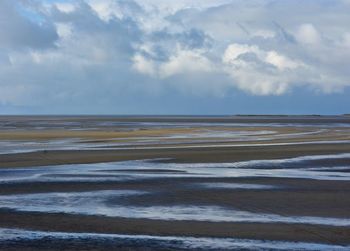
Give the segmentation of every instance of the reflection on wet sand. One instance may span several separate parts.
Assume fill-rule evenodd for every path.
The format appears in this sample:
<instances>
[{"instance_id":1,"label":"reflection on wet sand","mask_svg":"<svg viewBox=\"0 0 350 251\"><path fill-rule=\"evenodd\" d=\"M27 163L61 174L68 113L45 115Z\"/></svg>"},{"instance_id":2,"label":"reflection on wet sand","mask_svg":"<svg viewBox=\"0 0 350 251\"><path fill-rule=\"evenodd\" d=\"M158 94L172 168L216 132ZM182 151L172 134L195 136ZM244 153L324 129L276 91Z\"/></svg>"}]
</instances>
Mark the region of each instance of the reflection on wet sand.
<instances>
[{"instance_id":1,"label":"reflection on wet sand","mask_svg":"<svg viewBox=\"0 0 350 251\"><path fill-rule=\"evenodd\" d=\"M275 214L260 214L214 206L179 205L175 206L147 206L149 207L129 205L127 206L118 204L118 200L123 200L119 197L136 196L142 196L143 193L138 191L127 191L120 190L116 191L104 191L92 192L70 193L46 193L23 195L0 196L0 203L3 208L13 209L19 211L58 213L82 214L93 215L101 215L111 217L136 218L142 218L160 220L184 220L218 222L245 222L278 223L309 224L339 226L350 226L350 219L321 217L303 216L283 216ZM113 200L113 203L108 203L109 200ZM157 197L157 194L152 195Z\"/></svg>"},{"instance_id":2,"label":"reflection on wet sand","mask_svg":"<svg viewBox=\"0 0 350 251\"><path fill-rule=\"evenodd\" d=\"M251 211L249 207L244 211L240 206L236 208L225 204L225 198L221 203L210 201L197 203L197 199L192 198L192 203L177 199L169 204L169 199L180 189L178 193L207 194L213 193L219 197L232 191L239 193L243 191L292 191L291 186L286 184L260 184L252 182L235 181L234 179L271 178L298 179L311 179L323 181L350 181L350 173L343 172L343 162L332 161L350 158L350 154L336 154L334 155L304 156L295 158L267 160L259 160L228 163L197 163L186 164L163 162L162 158L157 160L133 161L93 164L52 166L36 168L10 169L0 169L0 182L3 186L33 184L54 184L61 181L62 185L72 183L120 183L131 182L135 183L164 181L177 179L182 180L181 188L169 191L159 186L145 187L141 190L131 184L128 190L122 189L105 190L99 189L91 191L92 187L86 187L87 191L75 192L48 192L0 195L0 204L2 208L24 212L59 213L78 215L88 215L169 221L238 222L245 223L271 223L324 225L338 227L350 227L350 217L338 216L293 215L293 214L274 212L270 210ZM320 160L328 161L328 165L314 168ZM240 241L232 239L227 244L241 246ZM281 247L290 247L285 243L280 243ZM157 197L159 201L151 201Z\"/></svg>"},{"instance_id":3,"label":"reflection on wet sand","mask_svg":"<svg viewBox=\"0 0 350 251\"><path fill-rule=\"evenodd\" d=\"M265 160L256 160L227 163L163 163L161 159L155 160L115 162L109 163L87 164L67 165L51 166L36 168L10 169L0 169L0 183L9 182L31 182L35 181L39 182L76 181L117 181L135 179L150 179L154 178L185 177L219 178L240 177L268 177L291 178L305 178L325 180L350 180L350 173L341 171L346 167L333 163L329 166L325 166L313 167L321 160L325 162L332 160L350 160L350 154L344 154L304 156L293 158Z\"/></svg>"},{"instance_id":4,"label":"reflection on wet sand","mask_svg":"<svg viewBox=\"0 0 350 251\"><path fill-rule=\"evenodd\" d=\"M177 121L161 122L113 121L113 119L103 121L83 120L69 121L52 120L48 121L35 119L31 121L13 121L13 123L3 123L2 128L0 119L0 154L10 154L43 151L64 150L110 150L117 149L121 150L144 149L172 149L195 148L226 147L265 146L314 144L323 144L328 143L336 144L349 143L350 124L341 122L348 121L341 117L336 120L340 123L319 123L313 118L298 122L286 119L286 122L272 123L267 123L263 120L259 123L242 123L238 120L215 122L208 123L200 120L195 122Z\"/></svg>"},{"instance_id":5,"label":"reflection on wet sand","mask_svg":"<svg viewBox=\"0 0 350 251\"><path fill-rule=\"evenodd\" d=\"M93 250L96 248L102 249L129 248L133 250L141 250L146 247L153 250L182 250L186 249L197 250L248 250L252 251L265 250L301 250L308 251L312 250L339 251L348 250L350 246L332 245L312 243L296 242L268 241L251 240L245 239L223 238L204 238L184 237L162 236L134 235L104 234L78 233L65 233L59 232L51 233L36 231L29 231L14 229L0 229L0 247L5 247L9 250L29 246L36 246L42 248L47 248L51 250L57 250L68 245L72 248L79 248L79 243L83 242L88 244L87 250Z\"/></svg>"},{"instance_id":6,"label":"reflection on wet sand","mask_svg":"<svg viewBox=\"0 0 350 251\"><path fill-rule=\"evenodd\" d=\"M12 123L4 123L0 131L0 249L57 250L57 246L89 250L111 249L116 251L120 248L138 250L147 247L153 250L241 250L348 250L350 243L350 147L350 120L343 118L297 118L297 122L287 118L214 118L202 118L198 121L193 118L167 118L163 121L151 121L155 118L142 118L140 122L129 118L116 119L72 118L66 121L37 119L30 121L20 118Z\"/></svg>"}]
</instances>

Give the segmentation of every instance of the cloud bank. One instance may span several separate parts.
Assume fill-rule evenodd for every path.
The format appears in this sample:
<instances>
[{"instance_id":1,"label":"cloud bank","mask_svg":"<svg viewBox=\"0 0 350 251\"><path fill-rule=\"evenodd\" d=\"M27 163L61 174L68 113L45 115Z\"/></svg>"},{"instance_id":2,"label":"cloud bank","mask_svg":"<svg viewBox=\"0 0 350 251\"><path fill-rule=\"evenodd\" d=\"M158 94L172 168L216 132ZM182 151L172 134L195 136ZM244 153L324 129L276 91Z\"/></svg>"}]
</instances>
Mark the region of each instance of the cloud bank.
<instances>
[{"instance_id":1,"label":"cloud bank","mask_svg":"<svg viewBox=\"0 0 350 251\"><path fill-rule=\"evenodd\" d=\"M348 1L334 0L307 1L297 0L276 1L270 0L239 1L235 0L189 0L173 1L151 0L49 0L16 1L2 0L0 6L0 105L5 106L57 106L67 104L88 107L92 103L101 107L116 104L116 100L141 96L159 97L168 93L193 97L200 96L220 98L236 93L253 96L283 96L303 89L316 94L342 93L350 84L350 14L350 5Z\"/></svg>"}]
</instances>

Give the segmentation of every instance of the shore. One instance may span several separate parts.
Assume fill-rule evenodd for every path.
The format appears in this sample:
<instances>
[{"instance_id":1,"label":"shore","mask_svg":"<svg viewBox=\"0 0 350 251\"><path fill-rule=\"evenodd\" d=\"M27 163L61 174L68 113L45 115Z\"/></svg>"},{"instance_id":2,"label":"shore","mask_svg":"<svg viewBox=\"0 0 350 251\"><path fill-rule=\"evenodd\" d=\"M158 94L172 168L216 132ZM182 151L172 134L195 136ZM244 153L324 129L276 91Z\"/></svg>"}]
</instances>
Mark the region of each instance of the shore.
<instances>
[{"instance_id":1,"label":"shore","mask_svg":"<svg viewBox=\"0 0 350 251\"><path fill-rule=\"evenodd\" d=\"M293 127L289 125L274 127L246 125L242 128L202 124L180 128L164 128L160 125L142 125L132 131L121 132L121 127L90 129L79 132L68 130L66 134L61 134L61 129L38 131L32 130L15 132L6 130L1 132L4 142L22 142L45 141L45 147L58 138L68 139L73 149L32 150L18 153L0 154L0 202L3 206L0 210L0 229L20 229L45 232L82 233L212 238L227 238L272 241L318 243L330 245L350 246L350 176L350 159L349 127L333 127L328 123L341 123L335 118L328 118L328 122L323 124L317 118L307 118L308 123L315 119L320 126ZM78 240L57 239L31 240L22 237L15 241L2 241L0 248L10 249L11 245L22 250L57 250L51 245L71 243L76 250L92 250L108 246L112 250L148 250L141 246L110 244L91 241L91 246L85 245ZM89 150L90 146L103 142L96 148ZM152 118L141 119L154 122ZM203 118L200 123L209 123ZM64 250L70 250L69 244ZM217 124L221 119L215 118Z\"/></svg>"},{"instance_id":2,"label":"shore","mask_svg":"<svg viewBox=\"0 0 350 251\"><path fill-rule=\"evenodd\" d=\"M288 158L307 155L318 155L327 154L346 153L350 152L350 144L311 144L299 145L252 147L216 147L195 148L175 149L164 147L163 149L117 150L74 150L52 151L43 151L27 153L9 154L0 155L0 168L19 167L27 167L53 165L71 164L94 163L144 159L157 159L162 158L167 159L171 159L171 162L207 163L218 162L231 162L248 160L271 159Z\"/></svg>"}]
</instances>

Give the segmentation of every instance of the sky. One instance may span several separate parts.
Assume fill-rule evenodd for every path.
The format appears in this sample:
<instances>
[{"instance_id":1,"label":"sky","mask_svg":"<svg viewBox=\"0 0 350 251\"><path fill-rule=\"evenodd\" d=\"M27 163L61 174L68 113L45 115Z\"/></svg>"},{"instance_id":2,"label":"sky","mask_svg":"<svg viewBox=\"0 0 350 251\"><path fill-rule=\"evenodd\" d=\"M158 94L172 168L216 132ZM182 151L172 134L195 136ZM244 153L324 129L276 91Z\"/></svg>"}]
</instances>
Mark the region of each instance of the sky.
<instances>
[{"instance_id":1,"label":"sky","mask_svg":"<svg viewBox=\"0 0 350 251\"><path fill-rule=\"evenodd\" d=\"M350 0L173 0L0 0L0 114L212 114L341 114L350 112Z\"/></svg>"}]
</instances>

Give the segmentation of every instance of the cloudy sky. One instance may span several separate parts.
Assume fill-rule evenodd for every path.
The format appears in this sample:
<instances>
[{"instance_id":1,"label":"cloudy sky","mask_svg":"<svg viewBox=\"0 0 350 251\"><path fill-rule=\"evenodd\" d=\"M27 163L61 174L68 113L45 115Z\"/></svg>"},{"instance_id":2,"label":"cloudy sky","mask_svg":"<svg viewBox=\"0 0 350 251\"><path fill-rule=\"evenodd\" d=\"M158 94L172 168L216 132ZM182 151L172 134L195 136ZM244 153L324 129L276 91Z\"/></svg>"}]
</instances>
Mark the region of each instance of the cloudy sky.
<instances>
[{"instance_id":1,"label":"cloudy sky","mask_svg":"<svg viewBox=\"0 0 350 251\"><path fill-rule=\"evenodd\" d=\"M0 0L0 114L156 114L226 114L249 113L278 114L284 113L299 114L327 114L350 113L350 0L342 0L180 0L174 1L158 0Z\"/></svg>"}]
</instances>

